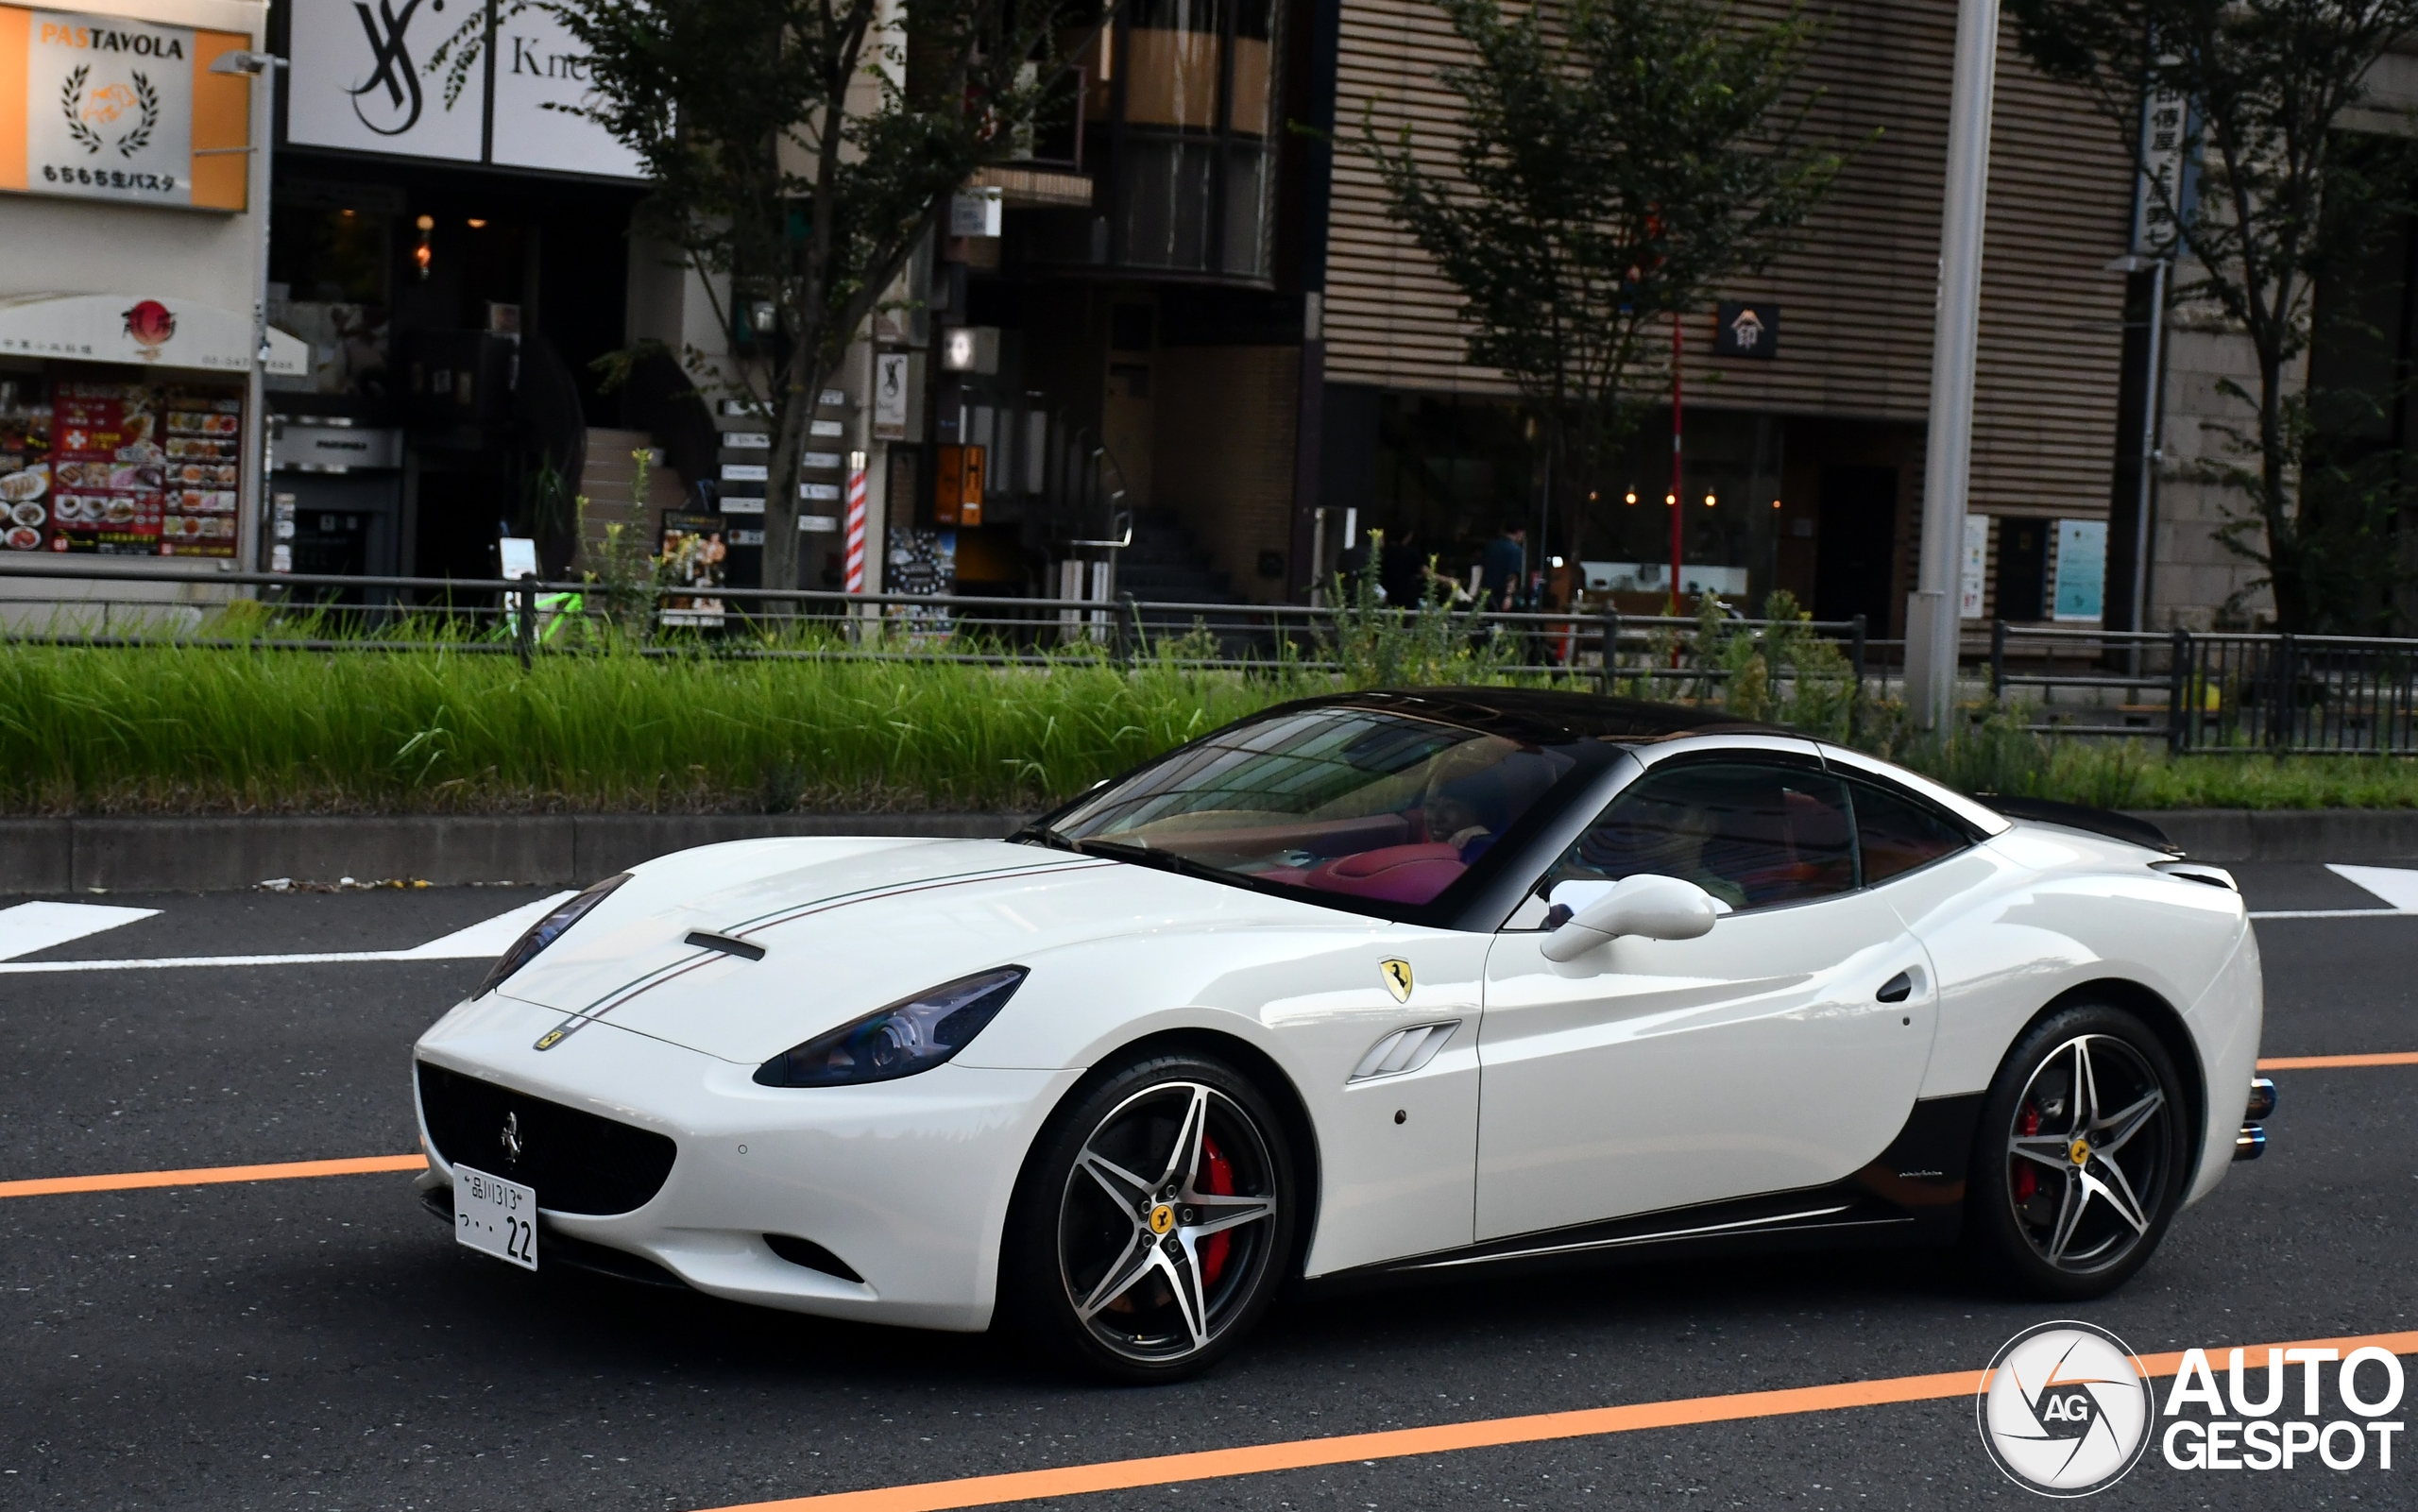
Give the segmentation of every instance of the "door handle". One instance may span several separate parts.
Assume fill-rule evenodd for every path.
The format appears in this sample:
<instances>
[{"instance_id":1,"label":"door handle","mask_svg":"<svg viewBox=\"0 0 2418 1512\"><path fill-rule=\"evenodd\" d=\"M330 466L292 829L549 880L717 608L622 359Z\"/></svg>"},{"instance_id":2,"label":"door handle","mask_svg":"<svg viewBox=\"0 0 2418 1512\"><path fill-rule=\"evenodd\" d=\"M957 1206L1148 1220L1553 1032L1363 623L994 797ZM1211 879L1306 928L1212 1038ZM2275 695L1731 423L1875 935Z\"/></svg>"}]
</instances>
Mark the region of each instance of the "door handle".
<instances>
[{"instance_id":1,"label":"door handle","mask_svg":"<svg viewBox=\"0 0 2418 1512\"><path fill-rule=\"evenodd\" d=\"M1876 994L1876 1001L1886 1004L1897 1004L1909 999L1913 990L1912 978L1908 973L1900 972L1882 985Z\"/></svg>"}]
</instances>

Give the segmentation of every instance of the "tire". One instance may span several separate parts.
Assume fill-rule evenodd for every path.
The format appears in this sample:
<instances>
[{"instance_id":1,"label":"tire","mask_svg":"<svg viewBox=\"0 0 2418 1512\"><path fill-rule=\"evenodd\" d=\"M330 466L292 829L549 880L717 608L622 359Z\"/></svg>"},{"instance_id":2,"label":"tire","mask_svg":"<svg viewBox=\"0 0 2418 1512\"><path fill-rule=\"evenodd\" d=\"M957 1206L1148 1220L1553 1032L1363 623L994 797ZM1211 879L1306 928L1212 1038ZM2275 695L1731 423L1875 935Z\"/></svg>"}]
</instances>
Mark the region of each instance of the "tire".
<instances>
[{"instance_id":1,"label":"tire","mask_svg":"<svg viewBox=\"0 0 2418 1512\"><path fill-rule=\"evenodd\" d=\"M1259 1321L1288 1277L1299 1226L1297 1164L1282 1120L1253 1081L1230 1065L1202 1054L1174 1053L1138 1059L1099 1079L1055 1116L1029 1155L1005 1234L999 1309L1008 1322L1059 1361L1114 1380L1138 1384L1177 1381L1211 1368Z\"/></svg>"},{"instance_id":2,"label":"tire","mask_svg":"<svg viewBox=\"0 0 2418 1512\"><path fill-rule=\"evenodd\" d=\"M2129 1279L2154 1253L2181 1203L2190 1175L2192 1117L2183 1080L2163 1043L2131 1011L2104 1005L2082 1005L2057 1011L2027 1030L2005 1059L1985 1097L1970 1161L1965 1232L1968 1249L1984 1269L2014 1289L2048 1300L2080 1300L2104 1296Z\"/></svg>"}]
</instances>

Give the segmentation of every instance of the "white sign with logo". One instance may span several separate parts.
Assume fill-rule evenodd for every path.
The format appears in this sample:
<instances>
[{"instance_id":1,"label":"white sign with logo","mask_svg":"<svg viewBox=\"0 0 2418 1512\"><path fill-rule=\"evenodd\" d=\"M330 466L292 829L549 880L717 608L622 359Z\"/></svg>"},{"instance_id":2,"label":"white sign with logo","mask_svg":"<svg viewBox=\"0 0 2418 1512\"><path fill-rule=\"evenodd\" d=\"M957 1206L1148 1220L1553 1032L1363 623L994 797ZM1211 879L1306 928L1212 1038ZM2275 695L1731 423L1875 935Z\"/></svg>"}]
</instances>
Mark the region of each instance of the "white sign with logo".
<instances>
[{"instance_id":1,"label":"white sign with logo","mask_svg":"<svg viewBox=\"0 0 2418 1512\"><path fill-rule=\"evenodd\" d=\"M909 397L911 375L910 354L903 352L881 352L876 358L875 388L873 407L873 433L876 438L893 440L906 438L909 418Z\"/></svg>"},{"instance_id":2,"label":"white sign with logo","mask_svg":"<svg viewBox=\"0 0 2418 1512\"><path fill-rule=\"evenodd\" d=\"M294 0L287 139L298 144L622 178L642 177L639 160L598 124L560 108L579 106L589 93L588 61L555 18L544 11L482 0ZM491 16L492 46L463 70L456 66L465 47Z\"/></svg>"},{"instance_id":3,"label":"white sign with logo","mask_svg":"<svg viewBox=\"0 0 2418 1512\"><path fill-rule=\"evenodd\" d=\"M1959 618L1967 620L1980 619L1984 613L1989 536L1992 517L1969 513L1965 519L1961 570Z\"/></svg>"},{"instance_id":4,"label":"white sign with logo","mask_svg":"<svg viewBox=\"0 0 2418 1512\"><path fill-rule=\"evenodd\" d=\"M287 140L301 144L473 161L482 161L484 143L485 69L471 67L455 99L446 100L446 70L433 59L466 17L484 13L467 0L294 0L291 20Z\"/></svg>"},{"instance_id":5,"label":"white sign with logo","mask_svg":"<svg viewBox=\"0 0 2418 1512\"><path fill-rule=\"evenodd\" d=\"M191 172L195 34L189 29L119 18L38 10L31 12L26 38L26 187L43 192L147 204L187 205L192 202Z\"/></svg>"},{"instance_id":6,"label":"white sign with logo","mask_svg":"<svg viewBox=\"0 0 2418 1512\"><path fill-rule=\"evenodd\" d=\"M571 112L589 96L588 59L554 15L534 8L513 12L509 5L500 9L495 36L492 161L495 164L630 178L645 176L640 159L589 118Z\"/></svg>"}]
</instances>

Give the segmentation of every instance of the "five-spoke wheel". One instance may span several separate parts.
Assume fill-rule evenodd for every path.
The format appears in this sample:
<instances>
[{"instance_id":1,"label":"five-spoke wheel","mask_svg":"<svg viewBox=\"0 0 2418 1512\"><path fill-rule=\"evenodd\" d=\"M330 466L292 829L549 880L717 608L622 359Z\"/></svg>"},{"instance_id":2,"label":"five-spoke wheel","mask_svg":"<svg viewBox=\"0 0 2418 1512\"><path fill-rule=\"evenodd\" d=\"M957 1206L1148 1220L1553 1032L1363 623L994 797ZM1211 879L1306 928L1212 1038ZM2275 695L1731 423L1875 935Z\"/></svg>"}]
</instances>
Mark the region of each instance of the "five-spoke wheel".
<instances>
[{"instance_id":1,"label":"five-spoke wheel","mask_svg":"<svg viewBox=\"0 0 2418 1512\"><path fill-rule=\"evenodd\" d=\"M1976 1144L1968 1220L1972 1236L1998 1269L2031 1291L2056 1298L2086 1298L2111 1290L2147 1260L2179 1203L2188 1175L2187 1116L2178 1078L2166 1047L2136 1016L2120 1009L2095 1006L2066 1010L2035 1027L2010 1054L1987 1097Z\"/></svg>"},{"instance_id":2,"label":"five-spoke wheel","mask_svg":"<svg viewBox=\"0 0 2418 1512\"><path fill-rule=\"evenodd\" d=\"M1011 1228L1006 1306L1045 1345L1128 1380L1166 1380L1194 1372L1219 1356L1264 1310L1288 1265L1295 1216L1293 1164L1281 1121L1252 1081L1218 1061L1183 1055L1153 1057L1107 1076L1054 1123L1029 1166Z\"/></svg>"}]
</instances>

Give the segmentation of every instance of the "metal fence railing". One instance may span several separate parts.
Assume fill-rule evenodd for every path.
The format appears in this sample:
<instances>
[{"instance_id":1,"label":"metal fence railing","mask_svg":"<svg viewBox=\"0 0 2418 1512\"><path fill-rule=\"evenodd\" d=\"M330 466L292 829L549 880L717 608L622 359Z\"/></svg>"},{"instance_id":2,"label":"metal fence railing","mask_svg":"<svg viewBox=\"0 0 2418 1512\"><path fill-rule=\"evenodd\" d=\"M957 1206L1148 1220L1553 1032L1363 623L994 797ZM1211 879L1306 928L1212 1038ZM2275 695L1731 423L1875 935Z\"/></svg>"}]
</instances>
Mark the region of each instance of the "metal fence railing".
<instances>
[{"instance_id":1,"label":"metal fence railing","mask_svg":"<svg viewBox=\"0 0 2418 1512\"><path fill-rule=\"evenodd\" d=\"M610 629L641 654L810 658L920 658L999 664L1043 663L1080 649L1123 660L1153 656L1185 667L1247 670L1283 663L1306 671L1334 670L1338 612L1310 605L909 594L644 586L618 591L591 582L308 575L49 561L7 563L0 569L0 639L98 647L159 642L322 651L449 649L532 657L594 646ZM1697 654L1698 619L1490 611L1454 616L1454 632L1508 674L1582 678L1604 688L1714 693L1731 672ZM1835 643L1850 675L1862 686L1866 649L1862 619L1794 627ZM1733 618L1724 627L1749 637L1767 634L1768 623Z\"/></svg>"},{"instance_id":2,"label":"metal fence railing","mask_svg":"<svg viewBox=\"0 0 2418 1512\"><path fill-rule=\"evenodd\" d=\"M778 590L643 586L617 591L596 584L241 572L160 563L0 559L0 640L99 647L159 643L326 652L435 649L534 658L587 650L611 639L644 655L947 660L996 665L1045 664L1075 654L1207 669L1337 670L1337 611L1308 605ZM1998 621L1965 639L1969 688L1993 706L2027 710L2030 728L2067 735L2162 739L2173 753L2418 754L2418 639L2176 631L2152 634ZM1504 672L1653 696L1725 700L1735 659L1703 645L1699 619L1564 613L1489 613L1460 617L1453 629ZM1862 619L1790 626L1830 643L1859 706L1902 688L1903 641L1869 637ZM1769 621L1722 620L1722 651L1773 635Z\"/></svg>"},{"instance_id":3,"label":"metal fence railing","mask_svg":"<svg viewBox=\"0 0 2418 1512\"><path fill-rule=\"evenodd\" d=\"M2418 752L2418 640L2312 636L2192 635L2177 632L2170 659L2171 748L2178 752L2264 750L2280 754L2406 754Z\"/></svg>"}]
</instances>

